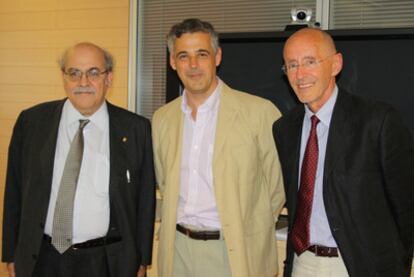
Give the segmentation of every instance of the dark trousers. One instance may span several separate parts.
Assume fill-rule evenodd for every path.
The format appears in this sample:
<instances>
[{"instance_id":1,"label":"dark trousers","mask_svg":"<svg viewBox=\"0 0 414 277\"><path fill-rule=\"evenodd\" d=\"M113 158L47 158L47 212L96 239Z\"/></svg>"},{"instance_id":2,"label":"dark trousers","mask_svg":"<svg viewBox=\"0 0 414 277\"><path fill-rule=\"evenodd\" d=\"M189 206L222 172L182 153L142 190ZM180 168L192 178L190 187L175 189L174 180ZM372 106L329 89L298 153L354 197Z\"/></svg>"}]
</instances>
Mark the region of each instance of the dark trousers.
<instances>
[{"instance_id":1,"label":"dark trousers","mask_svg":"<svg viewBox=\"0 0 414 277\"><path fill-rule=\"evenodd\" d=\"M107 260L104 247L102 246L83 249L69 249L61 255L53 246L50 242L43 240L41 248L35 268L32 277L109 277L109 273Z\"/></svg>"}]
</instances>

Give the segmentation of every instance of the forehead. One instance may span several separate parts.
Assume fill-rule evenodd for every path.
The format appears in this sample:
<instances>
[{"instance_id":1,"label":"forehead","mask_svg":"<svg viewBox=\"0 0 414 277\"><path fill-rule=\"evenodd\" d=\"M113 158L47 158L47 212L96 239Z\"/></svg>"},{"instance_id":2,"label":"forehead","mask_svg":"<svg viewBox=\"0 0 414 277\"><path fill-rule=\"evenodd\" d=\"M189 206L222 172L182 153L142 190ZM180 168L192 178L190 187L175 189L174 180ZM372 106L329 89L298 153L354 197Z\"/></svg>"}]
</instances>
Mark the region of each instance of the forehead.
<instances>
[{"instance_id":1,"label":"forehead","mask_svg":"<svg viewBox=\"0 0 414 277\"><path fill-rule=\"evenodd\" d=\"M318 58L320 55L320 48L319 48L312 44L304 44L293 42L295 43L288 43L284 49L283 55L285 60L300 60L308 58Z\"/></svg>"},{"instance_id":2,"label":"forehead","mask_svg":"<svg viewBox=\"0 0 414 277\"><path fill-rule=\"evenodd\" d=\"M101 68L105 68L105 60L103 52L99 49L94 47L88 46L79 46L69 50L66 58L66 62L65 67L68 68L73 68L86 69L94 67Z\"/></svg>"},{"instance_id":3,"label":"forehead","mask_svg":"<svg viewBox=\"0 0 414 277\"><path fill-rule=\"evenodd\" d=\"M288 40L285 45L283 53L285 60L292 59L300 60L306 58L319 58L325 55L327 51L327 46L323 39L319 34L311 33L302 34L295 36L295 35Z\"/></svg>"},{"instance_id":4,"label":"forehead","mask_svg":"<svg viewBox=\"0 0 414 277\"><path fill-rule=\"evenodd\" d=\"M187 50L185 49L191 50L194 48L211 49L211 38L210 34L201 32L196 32L194 33L185 33L175 40L175 49L178 51Z\"/></svg>"}]
</instances>

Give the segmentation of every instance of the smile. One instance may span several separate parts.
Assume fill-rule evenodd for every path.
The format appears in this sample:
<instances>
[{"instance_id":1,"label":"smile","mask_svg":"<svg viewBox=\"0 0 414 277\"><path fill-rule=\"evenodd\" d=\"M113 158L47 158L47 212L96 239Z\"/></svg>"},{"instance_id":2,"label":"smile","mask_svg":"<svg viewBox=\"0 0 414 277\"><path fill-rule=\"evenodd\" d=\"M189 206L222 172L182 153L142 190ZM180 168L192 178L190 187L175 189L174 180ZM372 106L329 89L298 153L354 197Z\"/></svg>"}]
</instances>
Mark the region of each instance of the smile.
<instances>
[{"instance_id":1,"label":"smile","mask_svg":"<svg viewBox=\"0 0 414 277\"><path fill-rule=\"evenodd\" d=\"M297 86L301 89L312 87L314 84L315 83L308 83L306 84L298 84Z\"/></svg>"}]
</instances>

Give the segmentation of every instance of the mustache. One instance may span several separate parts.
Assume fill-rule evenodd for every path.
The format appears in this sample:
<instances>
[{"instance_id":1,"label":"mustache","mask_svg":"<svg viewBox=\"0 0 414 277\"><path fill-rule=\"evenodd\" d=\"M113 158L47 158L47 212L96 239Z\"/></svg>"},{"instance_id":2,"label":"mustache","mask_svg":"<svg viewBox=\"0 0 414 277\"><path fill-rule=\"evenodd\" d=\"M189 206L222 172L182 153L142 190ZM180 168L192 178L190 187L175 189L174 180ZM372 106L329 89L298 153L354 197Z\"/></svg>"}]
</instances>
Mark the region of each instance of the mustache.
<instances>
[{"instance_id":1,"label":"mustache","mask_svg":"<svg viewBox=\"0 0 414 277\"><path fill-rule=\"evenodd\" d=\"M73 88L71 92L75 94L84 93L95 93L96 91L97 90L93 87L89 86L84 87L86 86L79 86L81 87L77 87Z\"/></svg>"}]
</instances>

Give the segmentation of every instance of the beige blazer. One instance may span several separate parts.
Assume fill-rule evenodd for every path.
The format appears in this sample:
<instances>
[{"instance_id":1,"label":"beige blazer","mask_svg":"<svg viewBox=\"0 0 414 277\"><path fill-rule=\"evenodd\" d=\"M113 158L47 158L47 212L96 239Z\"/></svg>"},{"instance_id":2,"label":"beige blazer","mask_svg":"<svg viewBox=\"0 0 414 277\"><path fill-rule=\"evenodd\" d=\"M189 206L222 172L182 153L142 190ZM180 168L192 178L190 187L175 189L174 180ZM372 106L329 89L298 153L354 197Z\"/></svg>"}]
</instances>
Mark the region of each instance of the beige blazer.
<instances>
[{"instance_id":1,"label":"beige blazer","mask_svg":"<svg viewBox=\"0 0 414 277\"><path fill-rule=\"evenodd\" d=\"M233 90L223 83L221 94L213 158L213 177L217 207L221 222L232 274L237 277L275 276L278 270L277 251L275 235L275 223L285 201L285 196L280 165L272 134L272 123L280 117L280 113L272 103L259 97ZM158 255L158 273L160 277L172 277L176 218L179 191L183 125L183 114L181 110L182 96L156 110L153 119L153 145L157 180L163 200Z\"/></svg>"}]
</instances>

